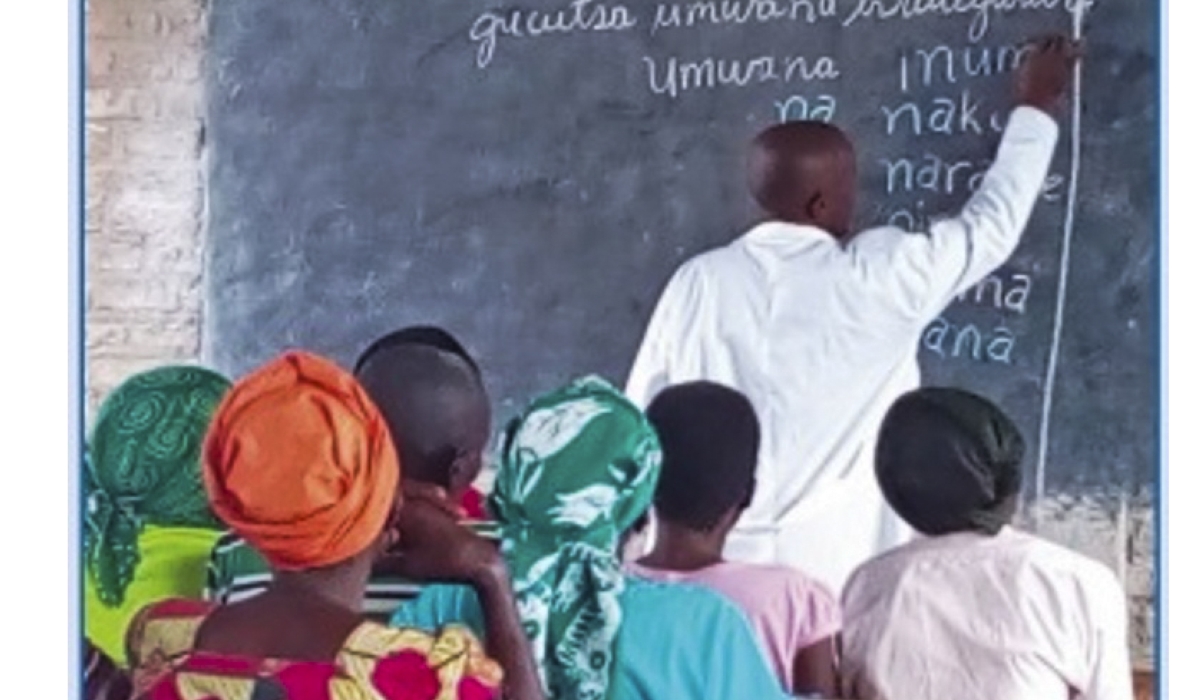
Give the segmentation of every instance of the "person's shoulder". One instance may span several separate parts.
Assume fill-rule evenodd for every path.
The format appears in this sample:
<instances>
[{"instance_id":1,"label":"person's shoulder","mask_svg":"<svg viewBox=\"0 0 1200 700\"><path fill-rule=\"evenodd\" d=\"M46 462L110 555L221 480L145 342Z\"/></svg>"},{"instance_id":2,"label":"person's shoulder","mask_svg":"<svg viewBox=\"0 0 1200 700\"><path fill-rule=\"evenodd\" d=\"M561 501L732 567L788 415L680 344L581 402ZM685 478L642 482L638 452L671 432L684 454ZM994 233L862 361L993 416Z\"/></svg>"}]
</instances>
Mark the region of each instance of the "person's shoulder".
<instances>
[{"instance_id":1,"label":"person's shoulder","mask_svg":"<svg viewBox=\"0 0 1200 700\"><path fill-rule=\"evenodd\" d=\"M929 235L923 231L909 231L899 227L890 225L884 225L867 228L855 234L846 244L845 249L850 255L875 255L897 251L921 237Z\"/></svg>"},{"instance_id":2,"label":"person's shoulder","mask_svg":"<svg viewBox=\"0 0 1200 700\"><path fill-rule=\"evenodd\" d=\"M830 587L798 568L781 564L764 564L733 562L725 562L725 576L742 581L765 594L776 594L792 596L797 595L834 598Z\"/></svg>"},{"instance_id":3,"label":"person's shoulder","mask_svg":"<svg viewBox=\"0 0 1200 700\"><path fill-rule=\"evenodd\" d=\"M696 583L659 581L637 576L628 576L621 597L622 607L630 617L641 616L651 619L673 618L678 615L699 616L723 616L732 614L735 619L741 619L743 613L735 604L724 596L708 587Z\"/></svg>"}]
</instances>

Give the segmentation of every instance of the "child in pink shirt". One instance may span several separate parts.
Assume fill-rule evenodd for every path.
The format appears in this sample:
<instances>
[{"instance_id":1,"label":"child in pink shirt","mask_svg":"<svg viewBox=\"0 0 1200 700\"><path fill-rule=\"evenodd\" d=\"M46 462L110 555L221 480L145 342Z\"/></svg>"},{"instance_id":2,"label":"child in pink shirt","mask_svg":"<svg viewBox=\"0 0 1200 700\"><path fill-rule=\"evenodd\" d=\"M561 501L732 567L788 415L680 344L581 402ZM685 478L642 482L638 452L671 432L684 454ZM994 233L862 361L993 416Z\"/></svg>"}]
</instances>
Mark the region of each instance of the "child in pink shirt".
<instances>
[{"instance_id":1,"label":"child in pink shirt","mask_svg":"<svg viewBox=\"0 0 1200 700\"><path fill-rule=\"evenodd\" d=\"M837 690L834 639L841 627L841 612L836 598L825 586L797 570L781 566L724 561L721 554L727 536L753 496L755 467L760 439L759 425L752 404L738 391L703 380L667 388L652 401L646 413L661 438L663 463L653 505L657 531L653 548L645 557L627 566L631 574L660 581L697 584L718 591L745 611L785 689L795 694L834 697Z\"/></svg>"}]
</instances>

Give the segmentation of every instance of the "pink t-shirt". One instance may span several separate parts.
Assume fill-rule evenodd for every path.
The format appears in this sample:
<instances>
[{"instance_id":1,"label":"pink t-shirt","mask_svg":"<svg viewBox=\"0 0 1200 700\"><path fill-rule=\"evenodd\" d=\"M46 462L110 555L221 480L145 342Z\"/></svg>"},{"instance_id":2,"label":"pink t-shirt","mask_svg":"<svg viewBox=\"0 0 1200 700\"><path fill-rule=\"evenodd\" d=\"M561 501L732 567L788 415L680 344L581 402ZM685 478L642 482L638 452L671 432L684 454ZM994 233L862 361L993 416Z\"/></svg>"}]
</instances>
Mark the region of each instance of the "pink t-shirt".
<instances>
[{"instance_id":1,"label":"pink t-shirt","mask_svg":"<svg viewBox=\"0 0 1200 700\"><path fill-rule=\"evenodd\" d=\"M684 572L648 568L635 563L626 564L628 573L661 582L686 583L707 587L725 596L740 607L764 644L771 664L789 692L793 687L794 658L799 650L836 634L841 629L842 619L838 599L822 584L791 567L733 562L722 562L699 570Z\"/></svg>"}]
</instances>

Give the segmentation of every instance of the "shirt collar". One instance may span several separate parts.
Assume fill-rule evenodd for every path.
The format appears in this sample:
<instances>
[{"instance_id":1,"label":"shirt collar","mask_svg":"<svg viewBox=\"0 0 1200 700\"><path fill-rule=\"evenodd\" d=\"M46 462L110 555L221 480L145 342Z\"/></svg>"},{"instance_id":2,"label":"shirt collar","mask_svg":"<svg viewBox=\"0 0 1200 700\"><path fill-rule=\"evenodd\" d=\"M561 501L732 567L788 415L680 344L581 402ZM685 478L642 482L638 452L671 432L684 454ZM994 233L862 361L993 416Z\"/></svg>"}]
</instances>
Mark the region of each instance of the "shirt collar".
<instances>
[{"instance_id":1,"label":"shirt collar","mask_svg":"<svg viewBox=\"0 0 1200 700\"><path fill-rule=\"evenodd\" d=\"M837 244L837 239L827 232L815 226L795 224L776 220L761 223L752 228L742 237L747 243L771 245L780 244L801 244L822 243Z\"/></svg>"}]
</instances>

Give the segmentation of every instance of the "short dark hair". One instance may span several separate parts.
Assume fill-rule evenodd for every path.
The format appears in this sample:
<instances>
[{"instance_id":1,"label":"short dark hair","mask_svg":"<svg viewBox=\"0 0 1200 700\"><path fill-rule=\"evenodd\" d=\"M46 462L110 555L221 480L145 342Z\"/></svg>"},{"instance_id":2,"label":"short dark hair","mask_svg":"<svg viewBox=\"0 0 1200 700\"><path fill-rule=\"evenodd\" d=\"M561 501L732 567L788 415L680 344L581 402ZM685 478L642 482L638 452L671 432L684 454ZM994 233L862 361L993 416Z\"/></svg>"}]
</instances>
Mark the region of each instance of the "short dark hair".
<instances>
[{"instance_id":1,"label":"short dark hair","mask_svg":"<svg viewBox=\"0 0 1200 700\"><path fill-rule=\"evenodd\" d=\"M458 455L484 449L489 432L490 406L479 368L460 343L446 331L432 326L415 326L390 333L374 342L360 355L355 367L355 375L381 412L397 445L405 477L449 487L450 469Z\"/></svg>"},{"instance_id":2,"label":"short dark hair","mask_svg":"<svg viewBox=\"0 0 1200 700\"><path fill-rule=\"evenodd\" d=\"M479 366L459 341L447 331L437 326L424 325L406 327L387 334L373 341L359 356L354 365L354 373L358 374L372 357L382 351L402 345L415 345L431 347L457 356L467 363L478 376L480 372Z\"/></svg>"},{"instance_id":3,"label":"short dark hair","mask_svg":"<svg viewBox=\"0 0 1200 700\"><path fill-rule=\"evenodd\" d=\"M760 428L753 406L746 397L734 389L708 381L696 381L668 387L655 397L645 413L660 437L663 461L654 501L655 513L663 519L695 530L710 531L727 512L734 508L747 506L754 490L754 476L760 442Z\"/></svg>"}]
</instances>

